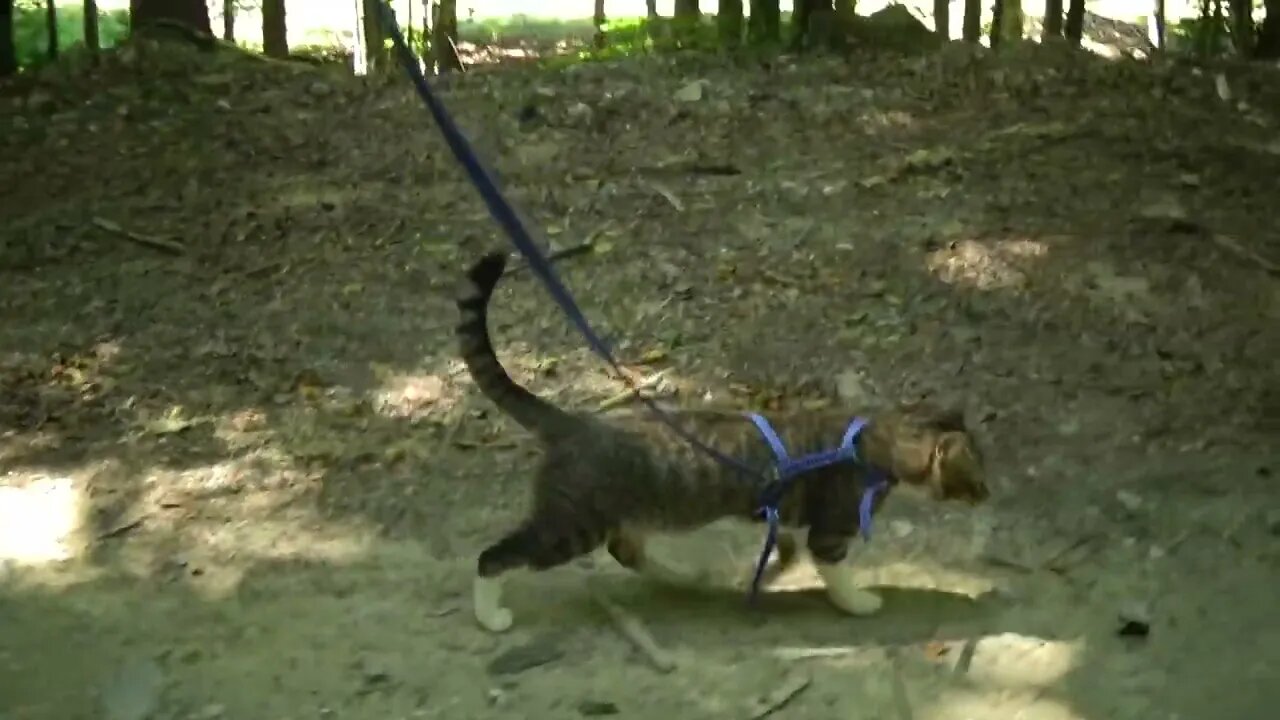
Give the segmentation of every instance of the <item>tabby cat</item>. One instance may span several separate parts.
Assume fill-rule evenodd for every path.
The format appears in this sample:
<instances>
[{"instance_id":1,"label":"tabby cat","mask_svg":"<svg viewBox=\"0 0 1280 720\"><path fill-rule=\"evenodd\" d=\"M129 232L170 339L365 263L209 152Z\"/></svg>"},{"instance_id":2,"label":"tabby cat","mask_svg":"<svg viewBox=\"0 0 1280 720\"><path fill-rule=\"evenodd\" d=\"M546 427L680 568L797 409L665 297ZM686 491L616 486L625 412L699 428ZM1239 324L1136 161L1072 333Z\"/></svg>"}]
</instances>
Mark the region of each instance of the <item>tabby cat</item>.
<instances>
[{"instance_id":1,"label":"tabby cat","mask_svg":"<svg viewBox=\"0 0 1280 720\"><path fill-rule=\"evenodd\" d=\"M456 303L462 316L456 331L464 361L480 392L539 440L543 456L534 476L532 511L520 526L480 553L473 589L473 611L480 626L498 633L512 626L513 614L502 602L501 574L522 567L544 571L596 550L602 543L621 565L675 583L687 578L645 552L646 533L691 530L732 515L757 521L763 479L723 465L692 447L651 416L609 420L559 408L516 383L497 360L488 329L488 304L506 265L505 253L487 254L468 270L468 280ZM882 471L889 485L874 498L874 513L897 482L920 487L937 500L953 499L975 504L988 497L981 452L959 412L919 404L872 416L857 441L858 458ZM882 603L878 595L855 586L845 556L859 529L859 505L866 468L846 462L809 471L797 477L778 507L783 528L808 528L807 545L834 606L854 615L875 613ZM775 457L755 426L743 416L720 412L672 410L685 428L713 447L763 472L770 468ZM769 418L793 458L837 445L854 414L847 411L809 411ZM784 533L778 559L783 566L794 559L797 541Z\"/></svg>"}]
</instances>

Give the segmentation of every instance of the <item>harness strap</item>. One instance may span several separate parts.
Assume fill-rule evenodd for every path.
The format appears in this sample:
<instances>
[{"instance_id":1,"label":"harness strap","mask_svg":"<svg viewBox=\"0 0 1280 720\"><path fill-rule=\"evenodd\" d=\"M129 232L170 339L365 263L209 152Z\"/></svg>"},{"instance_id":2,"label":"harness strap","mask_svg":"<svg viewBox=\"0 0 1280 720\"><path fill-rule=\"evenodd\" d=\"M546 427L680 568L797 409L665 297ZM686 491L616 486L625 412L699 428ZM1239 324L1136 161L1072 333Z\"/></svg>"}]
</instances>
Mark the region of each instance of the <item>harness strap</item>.
<instances>
[{"instance_id":1,"label":"harness strap","mask_svg":"<svg viewBox=\"0 0 1280 720\"><path fill-rule=\"evenodd\" d=\"M775 456L774 483L764 491L761 510L768 527L765 543L753 574L750 596L753 600L757 595L764 568L770 554L776 546L780 523L778 506L791 481L797 476L811 470L846 461L858 461L856 441L868 422L865 418L855 417L847 428L838 447L832 450L815 452L793 460L780 437L766 418L758 413L750 413L746 416L757 428ZM888 485L882 474L869 468L872 473L862 493L859 504L859 533L869 542L875 496Z\"/></svg>"}]
</instances>

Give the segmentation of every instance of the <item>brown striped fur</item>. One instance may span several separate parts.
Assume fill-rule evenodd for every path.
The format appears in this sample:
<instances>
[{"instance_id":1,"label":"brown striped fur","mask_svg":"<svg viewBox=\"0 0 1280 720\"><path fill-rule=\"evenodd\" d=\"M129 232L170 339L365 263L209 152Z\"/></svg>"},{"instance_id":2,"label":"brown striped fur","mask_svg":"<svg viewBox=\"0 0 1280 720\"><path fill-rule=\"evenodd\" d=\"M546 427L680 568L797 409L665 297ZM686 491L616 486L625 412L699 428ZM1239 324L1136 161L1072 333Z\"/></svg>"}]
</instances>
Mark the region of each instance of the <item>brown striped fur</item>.
<instances>
[{"instance_id":1,"label":"brown striped fur","mask_svg":"<svg viewBox=\"0 0 1280 720\"><path fill-rule=\"evenodd\" d=\"M534 474L532 509L522 524L479 554L478 578L494 580L505 571L521 567L543 570L566 563L605 544L612 556L625 566L642 571L653 567L643 548L648 532L692 530L728 516L753 519L760 500L760 482L694 449L649 414L609 419L556 407L516 383L498 361L488 332L487 306L505 267L506 254L491 252L472 266L457 304L462 316L456 331L463 358L480 392L539 439L543 456ZM858 441L859 457L886 472L891 487L877 496L876 511L898 482L920 487L936 499L977 503L988 497L981 452L959 413L919 403L867 416L871 419ZM858 509L865 469L845 463L811 471L797 478L779 507L783 526L809 529L807 547L818 563L839 564L859 529ZM771 466L774 457L756 428L741 415L725 412L673 410L682 425L705 442L763 472ZM793 456L828 449L837 443L857 410L829 410L770 415L769 419ZM794 553L794 541L787 539L778 558L785 564ZM483 619L477 590L477 618L488 627L505 623Z\"/></svg>"}]
</instances>

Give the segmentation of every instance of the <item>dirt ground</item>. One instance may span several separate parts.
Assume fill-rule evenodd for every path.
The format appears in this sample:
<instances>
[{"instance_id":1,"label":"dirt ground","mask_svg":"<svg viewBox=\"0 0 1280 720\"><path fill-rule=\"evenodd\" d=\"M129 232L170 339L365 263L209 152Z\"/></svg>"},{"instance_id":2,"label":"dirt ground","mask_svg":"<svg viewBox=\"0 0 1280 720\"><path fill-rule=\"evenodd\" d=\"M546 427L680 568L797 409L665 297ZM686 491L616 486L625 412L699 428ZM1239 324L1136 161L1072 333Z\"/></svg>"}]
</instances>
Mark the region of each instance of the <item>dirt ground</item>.
<instances>
[{"instance_id":1,"label":"dirt ground","mask_svg":"<svg viewBox=\"0 0 1280 720\"><path fill-rule=\"evenodd\" d=\"M666 370L656 388L677 402L763 407L930 397L963 403L987 444L994 498L976 511L894 496L854 561L887 598L878 617L844 618L824 603L808 565L780 579L753 611L735 584L762 540L757 530L726 525L668 543L709 568L705 592L657 588L599 558L508 583L516 628L494 637L473 625L466 601L475 554L520 515L531 443L476 396L455 358L451 291L465 263L502 242L402 76L361 81L319 68L132 48L96 68L52 71L24 93L1 97L0 208L0 718L19 719L758 717L920 720L1263 720L1280 707L1280 490L1280 328L1276 69L1113 64L1040 48L999 60L957 47L931 58L722 64L688 58L578 67L555 74L474 72L444 83L449 103L528 213L562 249L590 240L594 250L561 261L562 275L641 377ZM568 404L589 408L620 391L525 272L508 279L494 304L501 352L523 378ZM669 674L654 669L592 599L594 591L633 615L678 662Z\"/></svg>"}]
</instances>

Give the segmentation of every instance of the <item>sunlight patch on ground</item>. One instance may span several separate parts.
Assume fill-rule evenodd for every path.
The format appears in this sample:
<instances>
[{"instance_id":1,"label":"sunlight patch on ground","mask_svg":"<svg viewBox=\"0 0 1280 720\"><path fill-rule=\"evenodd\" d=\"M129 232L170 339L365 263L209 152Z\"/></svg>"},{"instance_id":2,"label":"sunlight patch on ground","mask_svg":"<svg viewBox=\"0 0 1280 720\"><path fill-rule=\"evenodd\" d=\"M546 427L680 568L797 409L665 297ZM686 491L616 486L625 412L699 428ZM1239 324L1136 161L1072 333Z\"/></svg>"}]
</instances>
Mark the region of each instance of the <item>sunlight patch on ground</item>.
<instances>
[{"instance_id":1,"label":"sunlight patch on ground","mask_svg":"<svg viewBox=\"0 0 1280 720\"><path fill-rule=\"evenodd\" d=\"M1011 633L984 637L977 641L968 677L989 687L1020 688L1048 687L1061 680L1076 667L1085 645L1084 640L1058 641Z\"/></svg>"},{"instance_id":2,"label":"sunlight patch on ground","mask_svg":"<svg viewBox=\"0 0 1280 720\"><path fill-rule=\"evenodd\" d=\"M927 267L936 277L949 284L966 286L985 290L1001 288L1015 288L1024 286L1028 280L1024 269L1032 262L1040 260L1047 254L1046 244L1037 241L1020 239L991 242L964 240L952 243L946 247L929 253L926 260Z\"/></svg>"},{"instance_id":3,"label":"sunlight patch on ground","mask_svg":"<svg viewBox=\"0 0 1280 720\"><path fill-rule=\"evenodd\" d=\"M76 555L77 531L81 525L84 498L71 477L38 477L27 480L19 488L16 475L10 475L3 480L4 485L0 487L0 565L32 566L72 559Z\"/></svg>"},{"instance_id":4,"label":"sunlight patch on ground","mask_svg":"<svg viewBox=\"0 0 1280 720\"><path fill-rule=\"evenodd\" d=\"M918 720L1099 720L1095 718L1088 718L1076 712L1064 703L1042 696L1040 691L976 690L947 690L935 701L917 710L914 717Z\"/></svg>"}]
</instances>

